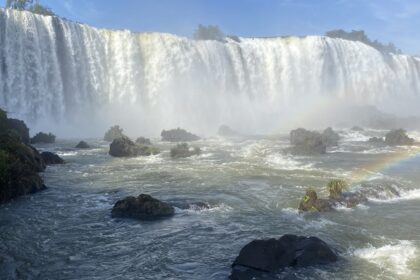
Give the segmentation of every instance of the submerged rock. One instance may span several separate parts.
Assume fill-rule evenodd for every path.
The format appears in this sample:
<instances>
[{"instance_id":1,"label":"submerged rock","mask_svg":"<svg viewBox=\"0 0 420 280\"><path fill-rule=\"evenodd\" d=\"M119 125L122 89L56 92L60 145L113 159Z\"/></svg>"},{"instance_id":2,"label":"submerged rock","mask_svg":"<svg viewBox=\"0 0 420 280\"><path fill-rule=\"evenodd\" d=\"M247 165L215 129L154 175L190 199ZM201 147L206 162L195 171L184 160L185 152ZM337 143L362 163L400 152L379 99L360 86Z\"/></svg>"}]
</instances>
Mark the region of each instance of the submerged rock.
<instances>
[{"instance_id":1,"label":"submerged rock","mask_svg":"<svg viewBox=\"0 0 420 280\"><path fill-rule=\"evenodd\" d=\"M287 267L305 267L317 265L326 265L337 261L338 257L330 247L323 241L316 237L306 237L286 234L278 239L254 240L241 249L239 255L232 264L232 272L230 276L230 280L243 280L260 279L270 273L276 273Z\"/></svg>"},{"instance_id":2,"label":"submerged rock","mask_svg":"<svg viewBox=\"0 0 420 280\"><path fill-rule=\"evenodd\" d=\"M118 201L117 201L112 210L112 217L117 217L132 218L142 220L153 220L173 216L175 212L173 207L166 203L156 199L149 195L145 194L141 194L137 197L130 196Z\"/></svg>"},{"instance_id":3,"label":"submerged rock","mask_svg":"<svg viewBox=\"0 0 420 280\"><path fill-rule=\"evenodd\" d=\"M123 133L123 129L119 127L121 126L116 125L114 126L113 126L105 133L104 138L105 141L111 142L117 138L126 137Z\"/></svg>"},{"instance_id":4,"label":"submerged rock","mask_svg":"<svg viewBox=\"0 0 420 280\"><path fill-rule=\"evenodd\" d=\"M394 146L399 145L413 145L414 143L414 139L411 138L407 135L405 130L401 129L395 129L397 130L392 130L386 134L385 139L385 143L388 145Z\"/></svg>"},{"instance_id":5,"label":"submerged rock","mask_svg":"<svg viewBox=\"0 0 420 280\"><path fill-rule=\"evenodd\" d=\"M167 130L163 130L161 133L162 141L175 142L183 142L196 141L200 139L200 137L180 128L176 128L178 129Z\"/></svg>"},{"instance_id":6,"label":"submerged rock","mask_svg":"<svg viewBox=\"0 0 420 280\"><path fill-rule=\"evenodd\" d=\"M145 145L152 145L151 141L150 140L150 139L144 137L140 137L136 139L136 144Z\"/></svg>"},{"instance_id":7,"label":"submerged rock","mask_svg":"<svg viewBox=\"0 0 420 280\"><path fill-rule=\"evenodd\" d=\"M324 143L322 135L319 132L311 131L301 128L291 131L290 136L290 141L293 146L291 151L296 154L326 154L326 144Z\"/></svg>"},{"instance_id":8,"label":"submerged rock","mask_svg":"<svg viewBox=\"0 0 420 280\"><path fill-rule=\"evenodd\" d=\"M110 145L109 155L116 157L127 157L144 156L148 156L158 154L159 150L155 147L143 145L139 145L135 143L127 137L121 137L113 140L113 141Z\"/></svg>"},{"instance_id":9,"label":"submerged rock","mask_svg":"<svg viewBox=\"0 0 420 280\"><path fill-rule=\"evenodd\" d=\"M32 144L41 143L55 143L56 136L51 133L47 133L49 134L43 132L39 132L39 133L35 135L35 136L31 138L31 142Z\"/></svg>"},{"instance_id":10,"label":"submerged rock","mask_svg":"<svg viewBox=\"0 0 420 280\"><path fill-rule=\"evenodd\" d=\"M86 142L84 141L80 141L75 147L75 148L82 149L89 149L90 147L90 145Z\"/></svg>"},{"instance_id":11,"label":"submerged rock","mask_svg":"<svg viewBox=\"0 0 420 280\"><path fill-rule=\"evenodd\" d=\"M322 140L324 144L328 147L333 146L338 146L340 138L339 134L334 131L331 127L329 127L323 131L322 136Z\"/></svg>"},{"instance_id":12,"label":"submerged rock","mask_svg":"<svg viewBox=\"0 0 420 280\"><path fill-rule=\"evenodd\" d=\"M233 137L241 135L239 133L231 129L229 126L225 125L221 125L219 128L218 133L219 136L229 137Z\"/></svg>"},{"instance_id":13,"label":"submerged rock","mask_svg":"<svg viewBox=\"0 0 420 280\"><path fill-rule=\"evenodd\" d=\"M187 143L183 143L177 145L170 150L170 156L173 158L184 158L189 157L194 155L198 155L201 153L201 149L198 147L190 148Z\"/></svg>"},{"instance_id":14,"label":"submerged rock","mask_svg":"<svg viewBox=\"0 0 420 280\"><path fill-rule=\"evenodd\" d=\"M47 165L64 164L65 162L63 159L56 154L51 152L43 152L42 151L41 156L45 164Z\"/></svg>"}]
</instances>

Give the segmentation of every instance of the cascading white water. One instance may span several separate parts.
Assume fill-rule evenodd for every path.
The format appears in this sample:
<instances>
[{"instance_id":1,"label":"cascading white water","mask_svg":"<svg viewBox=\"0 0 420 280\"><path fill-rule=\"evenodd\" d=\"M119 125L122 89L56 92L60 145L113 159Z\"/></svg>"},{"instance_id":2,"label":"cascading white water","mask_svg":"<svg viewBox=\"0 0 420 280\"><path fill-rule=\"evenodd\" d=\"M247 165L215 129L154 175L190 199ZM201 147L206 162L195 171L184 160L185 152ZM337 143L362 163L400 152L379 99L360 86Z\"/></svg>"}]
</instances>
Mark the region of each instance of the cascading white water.
<instances>
[{"instance_id":1,"label":"cascading white water","mask_svg":"<svg viewBox=\"0 0 420 280\"><path fill-rule=\"evenodd\" d=\"M137 33L99 29L53 17L45 17L26 12L0 10L0 106L5 108L13 115L24 119L32 124L52 119L60 123L71 123L80 120L90 124L102 119L101 129L115 122L152 133L175 126L182 126L198 132L213 130L223 123L249 130L266 130L278 127L286 115L299 108L300 112L316 110L320 103L325 101L350 102L356 104L374 104L396 110L400 106L418 104L420 93L420 59L403 55L383 54L368 46L361 43L318 36L278 38L241 38L241 42L196 41L174 35L158 33ZM288 119L301 118L298 114Z\"/></svg>"}]
</instances>

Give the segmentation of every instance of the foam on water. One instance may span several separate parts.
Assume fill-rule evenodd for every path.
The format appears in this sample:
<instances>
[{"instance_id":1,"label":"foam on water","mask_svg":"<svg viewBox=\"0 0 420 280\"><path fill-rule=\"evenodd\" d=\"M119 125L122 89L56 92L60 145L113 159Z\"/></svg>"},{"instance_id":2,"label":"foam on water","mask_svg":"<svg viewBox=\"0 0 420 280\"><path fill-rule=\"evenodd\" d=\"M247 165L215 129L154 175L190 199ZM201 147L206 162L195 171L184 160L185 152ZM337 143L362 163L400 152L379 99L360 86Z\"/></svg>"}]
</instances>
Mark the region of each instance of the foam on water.
<instances>
[{"instance_id":1,"label":"foam on water","mask_svg":"<svg viewBox=\"0 0 420 280\"><path fill-rule=\"evenodd\" d=\"M408 275L412 272L409 268L410 262L416 257L417 253L417 249L413 243L409 241L399 241L399 242L392 244L387 245L380 247L369 246L364 248L358 249L353 252L355 256L366 260L376 265L382 269L387 270L394 273L398 275Z\"/></svg>"},{"instance_id":2,"label":"foam on water","mask_svg":"<svg viewBox=\"0 0 420 280\"><path fill-rule=\"evenodd\" d=\"M275 169L288 170L313 170L314 163L303 163L299 161L294 157L290 155L286 155L278 153L274 154L273 154L266 157L266 161L269 166Z\"/></svg>"}]
</instances>

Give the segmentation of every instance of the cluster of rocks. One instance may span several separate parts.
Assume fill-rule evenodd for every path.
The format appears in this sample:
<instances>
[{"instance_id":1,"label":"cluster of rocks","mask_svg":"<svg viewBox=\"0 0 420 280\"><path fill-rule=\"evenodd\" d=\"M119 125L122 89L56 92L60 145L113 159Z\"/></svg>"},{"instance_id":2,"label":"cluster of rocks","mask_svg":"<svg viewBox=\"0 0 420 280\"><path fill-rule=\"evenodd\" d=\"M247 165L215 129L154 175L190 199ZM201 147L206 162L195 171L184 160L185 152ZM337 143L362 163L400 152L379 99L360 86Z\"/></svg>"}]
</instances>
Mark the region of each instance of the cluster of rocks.
<instances>
[{"instance_id":1,"label":"cluster of rocks","mask_svg":"<svg viewBox=\"0 0 420 280\"><path fill-rule=\"evenodd\" d=\"M409 137L404 129L396 129L389 131L385 136L385 138L375 137L370 138L368 141L369 143L382 145L397 146L409 146L414 144L415 140L414 139Z\"/></svg>"},{"instance_id":2,"label":"cluster of rocks","mask_svg":"<svg viewBox=\"0 0 420 280\"><path fill-rule=\"evenodd\" d=\"M55 143L56 137L54 134L50 133L38 132L35 136L30 139L31 144L46 143L44 144Z\"/></svg>"},{"instance_id":3,"label":"cluster of rocks","mask_svg":"<svg viewBox=\"0 0 420 280\"><path fill-rule=\"evenodd\" d=\"M58 160L58 156L52 153L44 152L41 155L35 147L30 146L29 130L24 121L8 118L6 112L0 109L0 203L7 202L19 196L33 193L42 190L46 188L42 179L38 173L43 172L48 164L63 163L62 159Z\"/></svg>"},{"instance_id":4,"label":"cluster of rocks","mask_svg":"<svg viewBox=\"0 0 420 280\"><path fill-rule=\"evenodd\" d=\"M309 188L300 202L299 206L299 210L305 212L323 212L332 210L334 206L339 205L343 205L349 208L357 206L359 204L367 201L366 197L358 193L344 192L348 188L348 184L342 180L331 180L327 186L327 190L329 194L329 198L319 198L315 189Z\"/></svg>"},{"instance_id":5,"label":"cluster of rocks","mask_svg":"<svg viewBox=\"0 0 420 280\"><path fill-rule=\"evenodd\" d=\"M187 143L181 143L183 144L178 144L170 150L170 156L173 158L183 158L190 157L196 155L200 155L201 153L201 149L198 147L196 147L190 148Z\"/></svg>"},{"instance_id":6,"label":"cluster of rocks","mask_svg":"<svg viewBox=\"0 0 420 280\"><path fill-rule=\"evenodd\" d=\"M164 130L161 133L162 141L175 142L185 142L196 141L200 139L200 137L180 128L176 128L178 129Z\"/></svg>"},{"instance_id":7,"label":"cluster of rocks","mask_svg":"<svg viewBox=\"0 0 420 280\"><path fill-rule=\"evenodd\" d=\"M309 131L305 129L301 128L296 129L291 131L290 136L290 142L292 146L291 153L298 154L308 155L317 154L325 154L327 147L333 146L337 146L339 144L340 136L333 129L329 127L321 133L316 131Z\"/></svg>"}]
</instances>

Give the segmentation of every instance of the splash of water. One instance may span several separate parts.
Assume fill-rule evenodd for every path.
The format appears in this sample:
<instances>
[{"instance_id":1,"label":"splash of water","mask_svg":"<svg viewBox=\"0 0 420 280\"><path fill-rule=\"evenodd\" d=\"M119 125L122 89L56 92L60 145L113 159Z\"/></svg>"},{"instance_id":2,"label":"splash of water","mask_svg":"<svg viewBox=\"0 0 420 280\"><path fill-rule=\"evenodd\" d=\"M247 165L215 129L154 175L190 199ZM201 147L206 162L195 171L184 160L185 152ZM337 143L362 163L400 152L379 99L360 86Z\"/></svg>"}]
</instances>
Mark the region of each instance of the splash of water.
<instances>
[{"instance_id":1,"label":"splash of water","mask_svg":"<svg viewBox=\"0 0 420 280\"><path fill-rule=\"evenodd\" d=\"M300 118L293 113L299 112L299 116L314 112L319 113L318 109L326 104L330 106L341 103L392 105L396 108L403 103L407 106L417 100L420 89L420 59L403 55L383 54L368 46L360 43L318 36L278 38L241 38L241 42L196 41L174 35L158 33L135 33L124 30L119 31L100 29L54 17L44 17L30 13L1 9L0 14L0 106L4 107L14 115L34 124L53 119L62 123L76 123L81 120L92 130L92 123L99 122L96 128L102 132L106 126L118 122L129 128L154 133L163 128L182 126L198 132L215 131L220 124L227 123L236 128L257 131L268 131L280 125Z\"/></svg>"}]
</instances>

